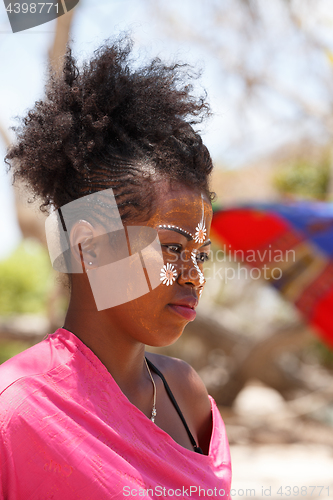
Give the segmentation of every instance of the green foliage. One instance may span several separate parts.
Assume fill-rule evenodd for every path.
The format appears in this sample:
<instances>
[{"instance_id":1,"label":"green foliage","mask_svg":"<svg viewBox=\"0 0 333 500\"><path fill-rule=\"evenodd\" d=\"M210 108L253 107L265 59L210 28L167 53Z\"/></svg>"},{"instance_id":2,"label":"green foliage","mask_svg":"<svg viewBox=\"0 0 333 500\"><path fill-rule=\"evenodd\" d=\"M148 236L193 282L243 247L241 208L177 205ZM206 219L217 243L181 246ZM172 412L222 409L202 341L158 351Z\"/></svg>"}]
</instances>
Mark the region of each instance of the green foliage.
<instances>
[{"instance_id":1,"label":"green foliage","mask_svg":"<svg viewBox=\"0 0 333 500\"><path fill-rule=\"evenodd\" d=\"M0 364L6 361L15 355L25 350L31 346L31 343L20 341L15 341L1 340L0 343Z\"/></svg>"},{"instance_id":2,"label":"green foliage","mask_svg":"<svg viewBox=\"0 0 333 500\"><path fill-rule=\"evenodd\" d=\"M316 163L308 162L305 160L301 160L282 169L275 177L275 184L278 190L283 194L290 194L305 198L324 199L326 197L328 190L330 174L330 165L328 156L324 156L320 162Z\"/></svg>"},{"instance_id":3,"label":"green foliage","mask_svg":"<svg viewBox=\"0 0 333 500\"><path fill-rule=\"evenodd\" d=\"M333 350L318 340L314 340L311 346L312 350L312 351L317 358L320 364L325 367L331 370L333 370Z\"/></svg>"},{"instance_id":4,"label":"green foliage","mask_svg":"<svg viewBox=\"0 0 333 500\"><path fill-rule=\"evenodd\" d=\"M0 315L8 315L14 313L45 313L48 294L53 283L53 273L48 254L45 248L36 241L32 239L25 239L21 244L9 258L0 262Z\"/></svg>"}]
</instances>

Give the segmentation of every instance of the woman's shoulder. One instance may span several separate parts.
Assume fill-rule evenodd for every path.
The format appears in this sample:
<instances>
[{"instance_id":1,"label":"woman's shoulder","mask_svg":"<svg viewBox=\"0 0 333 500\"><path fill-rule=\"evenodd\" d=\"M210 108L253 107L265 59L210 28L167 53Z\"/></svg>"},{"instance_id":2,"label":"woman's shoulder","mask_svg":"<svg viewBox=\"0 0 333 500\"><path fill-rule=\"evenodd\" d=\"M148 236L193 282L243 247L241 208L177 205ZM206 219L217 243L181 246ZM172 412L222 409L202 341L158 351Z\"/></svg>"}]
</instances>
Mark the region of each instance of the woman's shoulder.
<instances>
[{"instance_id":1,"label":"woman's shoulder","mask_svg":"<svg viewBox=\"0 0 333 500\"><path fill-rule=\"evenodd\" d=\"M11 388L19 383L23 384L28 380L35 379L52 370L57 366L65 362L70 355L69 350L64 348L64 345L60 338L61 329L48 336L36 344L9 359L0 365L0 397Z\"/></svg>"},{"instance_id":2,"label":"woman's shoulder","mask_svg":"<svg viewBox=\"0 0 333 500\"><path fill-rule=\"evenodd\" d=\"M194 393L199 399L203 399L209 401L206 388L202 380L196 371L186 362L180 359L154 353L148 353L148 357L157 368L162 372L170 386L173 385L177 386L187 394L190 392Z\"/></svg>"},{"instance_id":3,"label":"woman's shoulder","mask_svg":"<svg viewBox=\"0 0 333 500\"><path fill-rule=\"evenodd\" d=\"M198 374L189 364L182 360L175 358L154 353L148 353L147 357L162 373L166 379L174 396L182 411L186 420L190 427L195 430L199 443L209 440L211 432L212 410L211 402L208 396L207 390L202 380Z\"/></svg>"}]
</instances>

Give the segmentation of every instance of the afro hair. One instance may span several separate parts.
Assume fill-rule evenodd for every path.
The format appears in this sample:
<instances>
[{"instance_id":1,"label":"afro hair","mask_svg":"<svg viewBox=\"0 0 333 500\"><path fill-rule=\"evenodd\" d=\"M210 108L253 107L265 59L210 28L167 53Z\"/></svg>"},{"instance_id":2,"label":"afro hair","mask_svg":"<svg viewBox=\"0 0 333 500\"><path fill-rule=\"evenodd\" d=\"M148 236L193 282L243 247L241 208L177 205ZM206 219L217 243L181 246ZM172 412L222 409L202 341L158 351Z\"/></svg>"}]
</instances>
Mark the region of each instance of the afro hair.
<instances>
[{"instance_id":1,"label":"afro hair","mask_svg":"<svg viewBox=\"0 0 333 500\"><path fill-rule=\"evenodd\" d=\"M193 127L210 114L205 97L194 97L192 81L196 76L188 65L181 64L165 65L157 58L145 66L138 68L131 58L132 41L126 36L112 42L106 41L80 69L69 47L64 58L63 71L58 75L51 72L47 85L44 100L37 101L16 129L17 141L8 151L5 160L14 177L23 180L43 202L40 209L48 211L50 207L58 208L76 199L103 189L113 188L122 220L130 219L139 214L150 212L154 198L153 182L156 177L180 183L204 192L209 200L213 200L215 194L209 191L208 178L213 167L209 152Z\"/></svg>"}]
</instances>

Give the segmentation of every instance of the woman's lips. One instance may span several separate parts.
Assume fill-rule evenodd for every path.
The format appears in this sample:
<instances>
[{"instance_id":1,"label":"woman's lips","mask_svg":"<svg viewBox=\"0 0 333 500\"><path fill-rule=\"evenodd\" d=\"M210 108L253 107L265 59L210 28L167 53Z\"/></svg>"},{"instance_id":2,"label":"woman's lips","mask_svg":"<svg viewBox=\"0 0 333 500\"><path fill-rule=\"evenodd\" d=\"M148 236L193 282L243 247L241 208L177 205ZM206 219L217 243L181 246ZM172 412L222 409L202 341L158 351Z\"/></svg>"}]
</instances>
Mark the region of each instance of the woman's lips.
<instances>
[{"instance_id":1,"label":"woman's lips","mask_svg":"<svg viewBox=\"0 0 333 500\"><path fill-rule=\"evenodd\" d=\"M188 320L192 321L195 319L196 315L196 311L190 307L181 305L168 304L169 307L177 314Z\"/></svg>"}]
</instances>

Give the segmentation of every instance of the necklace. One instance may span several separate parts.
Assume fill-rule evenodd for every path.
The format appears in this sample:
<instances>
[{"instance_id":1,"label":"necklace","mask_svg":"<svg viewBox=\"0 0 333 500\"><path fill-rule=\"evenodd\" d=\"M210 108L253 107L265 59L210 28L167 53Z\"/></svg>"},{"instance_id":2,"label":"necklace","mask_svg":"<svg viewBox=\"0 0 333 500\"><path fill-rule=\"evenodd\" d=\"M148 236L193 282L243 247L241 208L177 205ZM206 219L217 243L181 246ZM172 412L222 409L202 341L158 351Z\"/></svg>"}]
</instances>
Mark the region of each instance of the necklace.
<instances>
[{"instance_id":1,"label":"necklace","mask_svg":"<svg viewBox=\"0 0 333 500\"><path fill-rule=\"evenodd\" d=\"M148 372L152 382L154 391L153 396L153 406L151 416L151 418L150 418L152 422L155 422L156 414L156 386L150 370L147 362L146 358L144 358L147 369Z\"/></svg>"}]
</instances>

